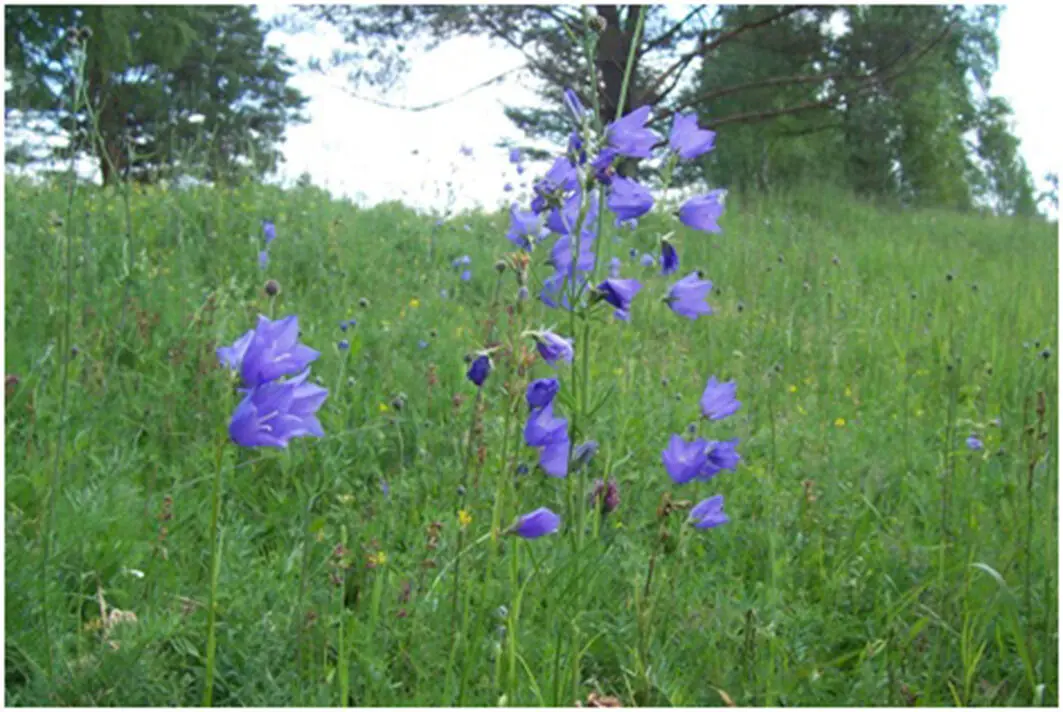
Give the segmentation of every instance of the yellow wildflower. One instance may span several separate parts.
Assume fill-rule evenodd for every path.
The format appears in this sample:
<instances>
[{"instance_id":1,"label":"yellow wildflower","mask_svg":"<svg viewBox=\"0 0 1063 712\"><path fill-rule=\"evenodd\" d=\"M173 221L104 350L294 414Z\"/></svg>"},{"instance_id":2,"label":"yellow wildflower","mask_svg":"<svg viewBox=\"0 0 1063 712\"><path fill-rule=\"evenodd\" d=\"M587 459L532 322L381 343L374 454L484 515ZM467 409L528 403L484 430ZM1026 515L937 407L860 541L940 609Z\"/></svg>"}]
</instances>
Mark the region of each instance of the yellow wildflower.
<instances>
[{"instance_id":1,"label":"yellow wildflower","mask_svg":"<svg viewBox=\"0 0 1063 712\"><path fill-rule=\"evenodd\" d=\"M420 302L418 298L414 298L410 300L409 304L410 308L417 308L420 306Z\"/></svg>"},{"instance_id":2,"label":"yellow wildflower","mask_svg":"<svg viewBox=\"0 0 1063 712\"><path fill-rule=\"evenodd\" d=\"M459 525L462 529L466 528L472 521L472 517L470 513L465 509L461 509L458 513L458 517Z\"/></svg>"},{"instance_id":3,"label":"yellow wildflower","mask_svg":"<svg viewBox=\"0 0 1063 712\"><path fill-rule=\"evenodd\" d=\"M788 389L790 393L795 393L799 390L798 389L796 385L791 384Z\"/></svg>"},{"instance_id":4,"label":"yellow wildflower","mask_svg":"<svg viewBox=\"0 0 1063 712\"><path fill-rule=\"evenodd\" d=\"M374 554L369 554L368 560L371 567L384 566L387 561L387 554L383 551L379 551Z\"/></svg>"},{"instance_id":5,"label":"yellow wildflower","mask_svg":"<svg viewBox=\"0 0 1063 712\"><path fill-rule=\"evenodd\" d=\"M388 408L387 404L382 403L378 403L378 408L381 413L387 412Z\"/></svg>"},{"instance_id":6,"label":"yellow wildflower","mask_svg":"<svg viewBox=\"0 0 1063 712\"><path fill-rule=\"evenodd\" d=\"M835 428L836 427L844 427L846 423L845 419L840 417L834 421Z\"/></svg>"}]
</instances>

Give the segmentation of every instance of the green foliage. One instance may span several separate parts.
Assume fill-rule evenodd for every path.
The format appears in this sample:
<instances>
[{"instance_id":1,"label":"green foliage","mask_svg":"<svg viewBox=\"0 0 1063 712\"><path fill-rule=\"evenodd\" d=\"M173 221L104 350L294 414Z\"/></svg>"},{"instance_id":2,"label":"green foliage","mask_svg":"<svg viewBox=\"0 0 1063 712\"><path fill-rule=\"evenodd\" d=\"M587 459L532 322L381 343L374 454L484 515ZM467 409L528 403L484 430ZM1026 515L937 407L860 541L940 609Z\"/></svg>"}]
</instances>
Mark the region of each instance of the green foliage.
<instances>
[{"instance_id":1,"label":"green foliage","mask_svg":"<svg viewBox=\"0 0 1063 712\"><path fill-rule=\"evenodd\" d=\"M8 109L17 108L24 123L48 120L69 139L61 155L86 150L98 160L105 184L125 175L149 182L164 176L187 174L197 166L206 166L201 179L230 182L271 172L281 157L277 147L289 122L304 120L299 112L308 100L287 84L293 63L278 48L265 46L265 29L250 6L114 6L56 7L10 6L4 9L9 30L5 39L5 58L13 79L6 95ZM73 113L71 85L76 81L78 46L85 48L83 78L87 104ZM91 28L88 40L68 42L67 28Z\"/></svg>"},{"instance_id":2,"label":"green foliage","mask_svg":"<svg viewBox=\"0 0 1063 712\"><path fill-rule=\"evenodd\" d=\"M1006 120L1012 112L1006 101L993 96L983 101L977 96L988 91L996 66L999 7L893 6L839 6L789 15L758 31L755 40L728 42L704 66L699 87L689 94L719 98L701 106L702 120L710 125L727 124L730 116L786 112L786 107L805 107L799 112L784 113L770 125L725 126L716 152L702 163L711 181L741 189L784 189L812 182L836 183L862 195L906 205L947 207L962 210L985 204L1004 214L1036 215L1031 179L1018 154L1018 142ZM718 12L723 28L736 29L778 10L770 7L723 6ZM752 88L728 93L727 86Z\"/></svg>"},{"instance_id":3,"label":"green foliage","mask_svg":"<svg viewBox=\"0 0 1063 712\"><path fill-rule=\"evenodd\" d=\"M922 209L887 212L836 191L809 186L762 199L733 192L718 237L677 230L684 271L701 267L714 282L714 315L689 323L655 299L672 281L628 261L628 249L653 252L663 223L648 219L637 233L609 230L602 248L645 284L627 325L609 323L591 361L594 381L613 391L593 425L601 448L579 485L615 476L622 500L578 558L556 538L521 546L519 660L507 706L568 705L592 692L617 696L625 705L750 706L1055 705L1058 701L1057 354L1040 355L1057 341L1057 239L1044 222ZM6 180L5 366L9 378L5 409L5 703L14 705L196 705L202 690L212 458L237 397L213 350L243 334L258 313L298 314L304 342L323 351L312 372L332 391L321 412L326 439L296 443L292 454L226 449L216 704L236 706L495 706L509 683L499 664L514 586L503 566L491 570L487 545L470 546L462 563L470 614L460 654L453 656L451 601L464 438L475 399L461 356L483 346L491 318L503 325L517 285L491 267L507 244L505 214L460 215L442 228L395 203L363 210L309 186L288 192L247 182L227 188L134 186L125 205L119 190L78 187L66 225L65 185ZM659 461L666 438L697 418L700 389L709 373L738 380L742 410L710 436L742 438L743 464L710 484L673 488ZM556 503L558 485L536 472L517 476L501 453L506 372L500 366L484 389L484 465L469 474L467 543L489 534L497 477L511 478L524 510ZM659 561L659 615L642 655L636 606L654 536L653 514L664 490L684 499L724 492L732 524L694 536ZM74 357L70 364L68 419L60 424L59 352L67 240L72 240ZM52 576L40 581L40 528L60 425L65 427ZM58 645L54 682L40 625L43 583ZM269 269L257 267L263 217L277 222ZM948 549L939 528L943 480L953 482ZM564 323L559 314L530 301L524 313L532 326ZM571 630L582 632L584 677L572 684ZM100 629L100 600L138 619ZM473 280L461 283L449 262L471 254ZM336 545L344 540L351 554L340 586ZM282 285L272 305L261 289L267 277ZM969 452L962 441L973 430L986 448ZM516 461L533 462L535 454L514 441ZM1043 423L1036 413L1039 390L1047 396ZM535 254L532 287L546 269ZM505 537L501 557L513 557L515 541ZM350 697L340 699L343 660ZM536 363L525 378L553 372Z\"/></svg>"}]
</instances>

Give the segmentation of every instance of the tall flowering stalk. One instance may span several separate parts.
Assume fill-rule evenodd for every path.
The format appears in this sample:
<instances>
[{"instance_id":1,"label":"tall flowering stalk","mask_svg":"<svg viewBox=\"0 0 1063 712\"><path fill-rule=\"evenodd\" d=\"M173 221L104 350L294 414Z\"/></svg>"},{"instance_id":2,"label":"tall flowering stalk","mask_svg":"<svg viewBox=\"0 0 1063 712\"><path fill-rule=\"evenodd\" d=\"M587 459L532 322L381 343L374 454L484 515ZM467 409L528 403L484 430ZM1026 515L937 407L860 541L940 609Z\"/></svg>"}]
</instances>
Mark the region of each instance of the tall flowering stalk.
<instances>
[{"instance_id":1,"label":"tall flowering stalk","mask_svg":"<svg viewBox=\"0 0 1063 712\"><path fill-rule=\"evenodd\" d=\"M590 368L596 324L611 330L631 321L653 286L624 275L624 262L613 260L607 278L597 276L603 263L607 211L618 225L635 225L658 205L652 190L620 166L656 156L661 159L660 183L667 189L678 162L692 160L715 148L715 133L698 127L696 115L675 115L667 140L649 127L651 106L626 107L635 55L640 45L645 9L639 11L615 117L602 117L597 91L589 91L590 112L574 89L564 89L563 104L574 125L566 146L534 186L530 205L512 204L507 240L530 256L526 263L548 265L554 272L542 280L539 299L547 308L568 311L564 326L523 331L552 375L531 380L526 391L527 411L523 432L524 446L536 449L539 470L548 477L566 480L570 540L576 553L585 549L587 505L611 512L619 503L615 482L603 480L588 500L583 478L592 468L585 466L599 445L592 439L594 414L604 402L591 388ZM714 313L706 301L713 285L699 271L680 276L680 247L671 232L659 237L661 276L673 281L660 297L677 318L694 321ZM676 483L708 479L738 465L737 440L686 442L675 435L664 457L666 469ZM716 234L723 210L722 191L710 191L687 200L671 217L688 228ZM721 384L712 379L702 399L703 415L712 421L726 418L737 409L733 383ZM720 494L696 504L689 503L691 529L711 528L727 522ZM588 30L581 41L590 70L590 87L598 87L595 65L597 36L586 8L583 13ZM649 599L661 541L654 546L641 599ZM578 653L572 661L572 692L578 696L581 675ZM510 639L513 647L519 600L513 600ZM561 527L561 519L552 514L546 518L553 530ZM513 705L514 679L510 677L507 701ZM532 523L545 516L540 508L528 516ZM511 578L518 581L516 556L511 561ZM572 650L582 650L580 640L573 640ZM546 259L533 259L540 252L547 252ZM526 294L524 273L519 287Z\"/></svg>"},{"instance_id":2,"label":"tall flowering stalk","mask_svg":"<svg viewBox=\"0 0 1063 712\"><path fill-rule=\"evenodd\" d=\"M231 416L228 428L229 439L237 445L250 448L266 447L286 449L292 439L310 436L323 438L324 432L316 414L328 395L328 390L309 382L310 364L320 356L319 352L299 343L300 333L296 315L275 321L261 315L255 328L247 332L231 345L217 348L219 362L240 376L238 391L243 397ZM206 667L203 706L212 705L216 643L216 598L221 552L219 525L225 440L218 440L213 485L210 536L211 545Z\"/></svg>"}]
</instances>

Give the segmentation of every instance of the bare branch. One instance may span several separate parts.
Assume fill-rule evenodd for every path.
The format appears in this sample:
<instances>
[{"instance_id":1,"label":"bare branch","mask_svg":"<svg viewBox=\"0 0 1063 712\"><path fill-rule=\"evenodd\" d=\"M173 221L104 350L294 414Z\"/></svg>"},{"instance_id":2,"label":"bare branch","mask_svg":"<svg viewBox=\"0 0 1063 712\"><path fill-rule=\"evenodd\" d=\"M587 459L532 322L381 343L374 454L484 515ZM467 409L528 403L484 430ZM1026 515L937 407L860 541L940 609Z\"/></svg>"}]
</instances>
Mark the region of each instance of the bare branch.
<instances>
[{"instance_id":1,"label":"bare branch","mask_svg":"<svg viewBox=\"0 0 1063 712\"><path fill-rule=\"evenodd\" d=\"M461 99L479 90L501 81L505 77L516 72L526 69L530 66L525 64L510 69L454 95L447 98L420 105L399 105L368 97L358 95L346 86L338 87L354 99L386 108L416 113L434 109Z\"/></svg>"}]
</instances>

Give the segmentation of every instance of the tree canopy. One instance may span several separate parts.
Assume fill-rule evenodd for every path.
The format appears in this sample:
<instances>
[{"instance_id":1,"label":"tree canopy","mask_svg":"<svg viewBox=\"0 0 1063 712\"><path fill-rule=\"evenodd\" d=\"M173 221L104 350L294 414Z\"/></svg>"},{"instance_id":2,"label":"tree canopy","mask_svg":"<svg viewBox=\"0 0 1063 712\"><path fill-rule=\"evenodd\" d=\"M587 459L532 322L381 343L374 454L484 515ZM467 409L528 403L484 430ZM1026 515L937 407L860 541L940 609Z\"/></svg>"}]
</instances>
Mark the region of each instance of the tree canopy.
<instances>
[{"instance_id":1,"label":"tree canopy","mask_svg":"<svg viewBox=\"0 0 1063 712\"><path fill-rule=\"evenodd\" d=\"M683 8L645 5L644 25L635 53L627 109L654 105L654 124L664 130L676 111L696 111L704 125L722 132L718 150L677 177L690 181L708 173L715 183L735 187L778 188L812 179L841 183L859 194L890 198L904 203L968 208L987 205L1002 212L1026 212L1035 204L1030 176L1018 153L1007 102L988 94L998 52L996 33L1001 8L994 6L689 6ZM506 107L507 116L530 138L562 142L570 129L561 100L563 90L571 86L589 107L596 97L605 121L613 118L619 103L624 69L635 38L640 6L399 6L300 6L290 19L324 20L341 30L348 48L332 57L333 64L348 66L352 83L387 88L408 70L411 55L461 35L484 36L521 52L543 100L534 107ZM591 88L589 66L578 41L589 25L598 31L592 58L600 86Z\"/></svg>"},{"instance_id":2,"label":"tree canopy","mask_svg":"<svg viewBox=\"0 0 1063 712\"><path fill-rule=\"evenodd\" d=\"M56 153L81 152L98 160L104 184L125 176L147 181L196 169L205 180L232 180L241 175L262 175L274 170L281 157L278 147L288 123L305 120L300 111L308 100L288 84L294 63L281 49L265 45L266 29L249 6L6 6L5 58L9 73L6 104L9 117L14 109L20 122L49 126L69 140ZM74 105L74 86L81 83L83 99Z\"/></svg>"}]
</instances>

